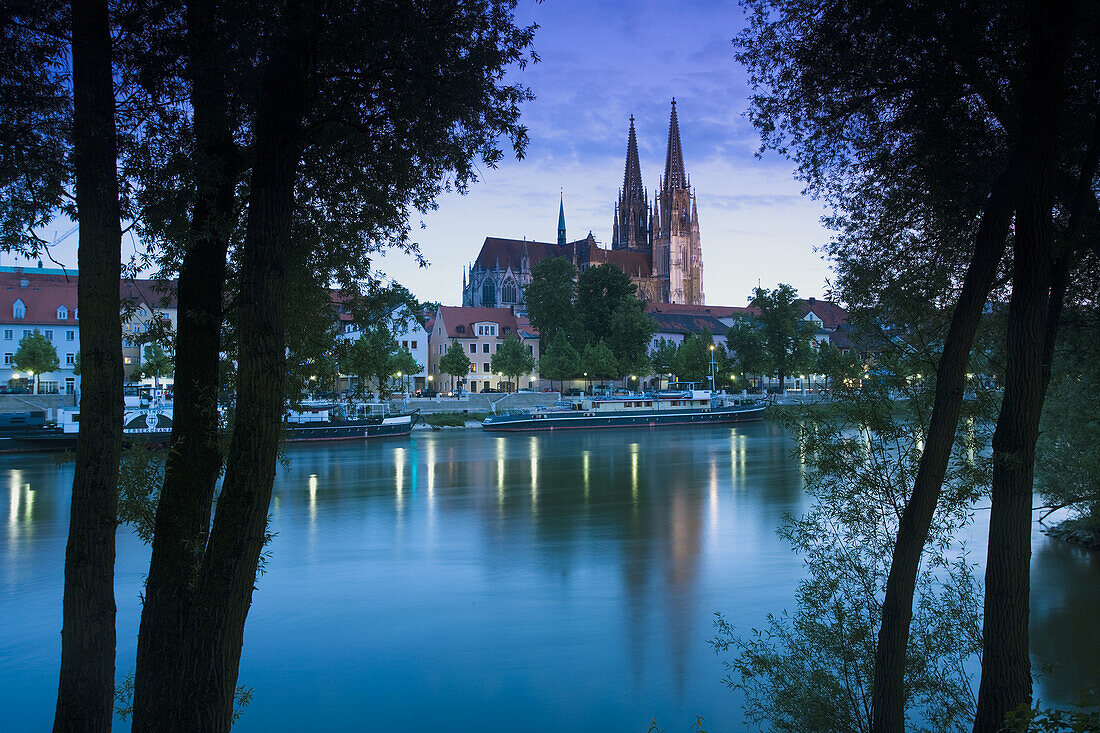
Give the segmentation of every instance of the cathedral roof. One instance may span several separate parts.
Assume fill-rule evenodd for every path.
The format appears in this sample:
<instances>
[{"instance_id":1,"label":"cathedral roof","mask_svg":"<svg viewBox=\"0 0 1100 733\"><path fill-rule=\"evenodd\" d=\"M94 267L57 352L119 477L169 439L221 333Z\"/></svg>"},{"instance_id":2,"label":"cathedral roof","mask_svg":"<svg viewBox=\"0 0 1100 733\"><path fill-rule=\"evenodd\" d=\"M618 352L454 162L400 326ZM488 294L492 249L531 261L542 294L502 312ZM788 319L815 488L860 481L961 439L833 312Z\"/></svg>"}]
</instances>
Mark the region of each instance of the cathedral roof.
<instances>
[{"instance_id":1,"label":"cathedral roof","mask_svg":"<svg viewBox=\"0 0 1100 733\"><path fill-rule=\"evenodd\" d=\"M651 261L649 253L604 249L593 245L587 238L568 243L563 246L542 242L487 237L475 262L475 267L486 270L492 270L498 266L502 269L510 268L517 273L521 268L521 263L525 250L528 258L528 266L533 267L548 257L564 257L573 261L578 248L587 248L590 262L596 264L607 262L614 264L631 276L649 276L651 272Z\"/></svg>"}]
</instances>

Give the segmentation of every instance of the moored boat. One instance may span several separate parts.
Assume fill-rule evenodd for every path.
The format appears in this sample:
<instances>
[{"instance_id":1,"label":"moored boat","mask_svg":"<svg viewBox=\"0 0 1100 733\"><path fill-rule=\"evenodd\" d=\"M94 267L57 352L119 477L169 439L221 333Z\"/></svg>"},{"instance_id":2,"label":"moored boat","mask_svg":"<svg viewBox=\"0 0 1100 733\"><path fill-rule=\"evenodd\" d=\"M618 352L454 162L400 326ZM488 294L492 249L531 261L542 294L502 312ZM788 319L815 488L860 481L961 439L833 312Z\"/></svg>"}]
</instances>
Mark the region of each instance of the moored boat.
<instances>
[{"instance_id":1,"label":"moored boat","mask_svg":"<svg viewBox=\"0 0 1100 733\"><path fill-rule=\"evenodd\" d=\"M300 442L356 440L375 438L409 436L418 416L418 411L391 413L385 404L354 405L348 406L332 403L304 404L301 409L289 412L287 419L286 442Z\"/></svg>"},{"instance_id":2,"label":"moored boat","mask_svg":"<svg viewBox=\"0 0 1100 733\"><path fill-rule=\"evenodd\" d=\"M531 431L588 428L642 427L657 427L673 425L707 425L762 420L766 406L765 402L743 397L713 393L709 390L696 390L693 384L683 384L661 392L603 397L583 397L559 402L551 407L514 411L486 417L481 426L486 431Z\"/></svg>"}]
</instances>

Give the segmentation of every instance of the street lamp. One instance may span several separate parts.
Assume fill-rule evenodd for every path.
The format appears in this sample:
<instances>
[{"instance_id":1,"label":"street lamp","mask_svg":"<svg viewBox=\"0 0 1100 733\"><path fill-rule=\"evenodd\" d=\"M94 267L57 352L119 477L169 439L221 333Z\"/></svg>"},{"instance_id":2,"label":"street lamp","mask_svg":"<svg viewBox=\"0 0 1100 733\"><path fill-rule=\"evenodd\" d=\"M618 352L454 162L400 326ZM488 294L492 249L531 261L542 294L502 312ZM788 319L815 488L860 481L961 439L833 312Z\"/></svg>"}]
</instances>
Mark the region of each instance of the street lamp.
<instances>
[{"instance_id":1,"label":"street lamp","mask_svg":"<svg viewBox=\"0 0 1100 733\"><path fill-rule=\"evenodd\" d=\"M715 345L713 343L709 346L710 354L710 373L711 391L715 391L716 385L715 381L716 375Z\"/></svg>"}]
</instances>

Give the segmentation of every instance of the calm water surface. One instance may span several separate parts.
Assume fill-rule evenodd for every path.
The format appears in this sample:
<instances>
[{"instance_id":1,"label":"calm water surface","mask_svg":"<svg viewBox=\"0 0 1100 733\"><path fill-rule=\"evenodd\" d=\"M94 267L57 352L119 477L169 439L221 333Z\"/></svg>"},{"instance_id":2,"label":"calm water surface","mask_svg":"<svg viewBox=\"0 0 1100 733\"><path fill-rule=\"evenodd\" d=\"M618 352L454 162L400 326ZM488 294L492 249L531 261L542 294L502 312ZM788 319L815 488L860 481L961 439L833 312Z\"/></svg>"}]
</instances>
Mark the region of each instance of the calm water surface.
<instances>
[{"instance_id":1,"label":"calm water surface","mask_svg":"<svg viewBox=\"0 0 1100 733\"><path fill-rule=\"evenodd\" d=\"M713 635L713 613L720 610L739 627L761 626L767 613L791 606L803 567L774 532L784 515L805 509L800 468L789 456L791 443L781 429L765 424L742 427L492 436L474 430L419 433L407 441L291 448L277 478L271 512L274 539L248 622L240 678L256 695L235 730L550 731L644 731L654 716L666 731L685 731L697 714L716 732L744 729L739 696L722 685L723 665L706 643ZM8 730L48 730L52 716L60 647L62 572L73 468L47 456L0 457L0 490L8 493L8 515L0 530L0 707ZM1036 535L1033 568L1033 653L1036 663L1056 667L1039 681L1039 693L1047 703L1074 702L1083 686L1098 684L1100 561ZM120 675L132 669L147 548L124 527L118 534L117 584ZM982 514L974 530L976 556L984 556Z\"/></svg>"}]
</instances>

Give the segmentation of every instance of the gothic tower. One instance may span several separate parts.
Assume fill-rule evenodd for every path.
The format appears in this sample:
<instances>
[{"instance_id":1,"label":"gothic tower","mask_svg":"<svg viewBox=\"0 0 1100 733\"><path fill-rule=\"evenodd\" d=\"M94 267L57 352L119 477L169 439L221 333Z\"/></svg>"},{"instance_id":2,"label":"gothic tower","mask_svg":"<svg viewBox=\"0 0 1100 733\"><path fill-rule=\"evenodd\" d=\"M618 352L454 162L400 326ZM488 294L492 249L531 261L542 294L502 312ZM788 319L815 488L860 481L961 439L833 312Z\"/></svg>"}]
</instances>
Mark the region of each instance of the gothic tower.
<instances>
[{"instance_id":1,"label":"gothic tower","mask_svg":"<svg viewBox=\"0 0 1100 733\"><path fill-rule=\"evenodd\" d=\"M624 181L615 209L612 240L612 249L627 249L637 251L650 251L652 246L649 227L650 221L650 213L647 194L642 182L633 115L631 115L629 129Z\"/></svg>"},{"instance_id":2,"label":"gothic tower","mask_svg":"<svg viewBox=\"0 0 1100 733\"><path fill-rule=\"evenodd\" d=\"M695 198L685 171L679 133L675 99L672 103L665 169L655 197L652 238L653 244L652 275L659 279L664 303L702 305L704 301L702 278L702 259L698 220Z\"/></svg>"}]
</instances>

